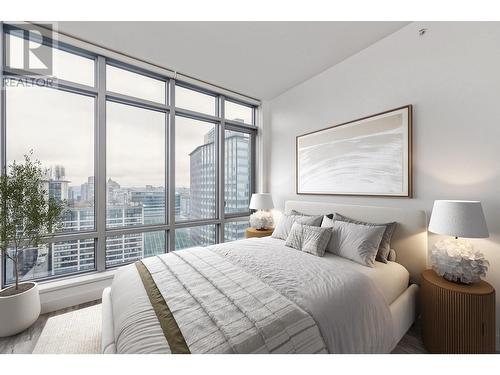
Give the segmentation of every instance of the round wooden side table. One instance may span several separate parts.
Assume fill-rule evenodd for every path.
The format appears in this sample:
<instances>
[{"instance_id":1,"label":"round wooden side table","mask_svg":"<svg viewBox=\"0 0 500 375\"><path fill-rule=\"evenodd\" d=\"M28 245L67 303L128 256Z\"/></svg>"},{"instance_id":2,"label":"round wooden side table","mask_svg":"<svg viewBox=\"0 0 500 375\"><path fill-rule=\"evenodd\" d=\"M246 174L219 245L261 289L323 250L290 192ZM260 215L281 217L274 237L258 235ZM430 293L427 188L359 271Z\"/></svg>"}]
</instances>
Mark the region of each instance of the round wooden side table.
<instances>
[{"instance_id":1,"label":"round wooden side table","mask_svg":"<svg viewBox=\"0 0 500 375\"><path fill-rule=\"evenodd\" d=\"M245 230L245 238L248 238L259 237L257 238L269 236L273 233L274 229L275 228L272 228L260 230L255 229L255 228L250 227Z\"/></svg>"},{"instance_id":2,"label":"round wooden side table","mask_svg":"<svg viewBox=\"0 0 500 375\"><path fill-rule=\"evenodd\" d=\"M438 275L432 270L427 270L422 273L421 282L421 303L423 340L426 347L431 353L495 353L495 289L488 283L484 281L469 285L454 283L446 280Z\"/></svg>"}]
</instances>

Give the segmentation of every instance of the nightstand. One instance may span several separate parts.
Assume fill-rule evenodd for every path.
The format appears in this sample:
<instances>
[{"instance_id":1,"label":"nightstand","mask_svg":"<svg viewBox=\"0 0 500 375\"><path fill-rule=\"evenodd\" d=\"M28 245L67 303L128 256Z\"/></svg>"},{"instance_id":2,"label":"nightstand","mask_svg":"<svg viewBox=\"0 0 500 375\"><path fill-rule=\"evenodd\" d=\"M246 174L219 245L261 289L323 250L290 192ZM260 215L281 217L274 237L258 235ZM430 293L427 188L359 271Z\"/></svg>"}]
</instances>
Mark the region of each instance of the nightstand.
<instances>
[{"instance_id":1,"label":"nightstand","mask_svg":"<svg viewBox=\"0 0 500 375\"><path fill-rule=\"evenodd\" d=\"M438 275L432 270L427 270L422 273L421 280L421 304L423 340L426 347L432 353L495 353L495 290L490 284L484 281L469 285L459 284L448 281Z\"/></svg>"},{"instance_id":2,"label":"nightstand","mask_svg":"<svg viewBox=\"0 0 500 375\"><path fill-rule=\"evenodd\" d=\"M256 237L261 238L259 237L264 237L272 235L274 228L259 230L258 230L254 228L250 227L245 230L245 238L251 238Z\"/></svg>"}]
</instances>

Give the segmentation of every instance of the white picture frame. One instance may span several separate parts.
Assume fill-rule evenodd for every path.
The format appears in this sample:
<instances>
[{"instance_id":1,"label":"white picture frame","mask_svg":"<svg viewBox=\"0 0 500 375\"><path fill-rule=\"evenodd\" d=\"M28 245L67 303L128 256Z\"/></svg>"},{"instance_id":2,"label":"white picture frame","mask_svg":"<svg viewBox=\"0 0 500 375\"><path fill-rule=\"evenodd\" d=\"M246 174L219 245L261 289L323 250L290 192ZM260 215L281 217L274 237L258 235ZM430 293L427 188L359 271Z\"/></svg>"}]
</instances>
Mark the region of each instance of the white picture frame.
<instances>
[{"instance_id":1,"label":"white picture frame","mask_svg":"<svg viewBox=\"0 0 500 375\"><path fill-rule=\"evenodd\" d=\"M305 134L296 137L296 194L331 195L349 195L391 197L412 197L412 106L408 105Z\"/></svg>"}]
</instances>

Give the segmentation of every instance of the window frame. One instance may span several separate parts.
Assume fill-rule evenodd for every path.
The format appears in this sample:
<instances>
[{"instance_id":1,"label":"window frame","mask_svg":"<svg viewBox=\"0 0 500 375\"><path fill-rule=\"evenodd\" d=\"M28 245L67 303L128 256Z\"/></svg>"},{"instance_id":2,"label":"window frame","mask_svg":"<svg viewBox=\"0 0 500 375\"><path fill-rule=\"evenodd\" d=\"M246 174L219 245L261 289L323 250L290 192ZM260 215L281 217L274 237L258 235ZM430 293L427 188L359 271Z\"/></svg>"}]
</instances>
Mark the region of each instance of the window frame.
<instances>
[{"instance_id":1,"label":"window frame","mask_svg":"<svg viewBox=\"0 0 500 375\"><path fill-rule=\"evenodd\" d=\"M240 122L235 120L227 119L224 120L229 124L233 124L238 125L240 124L248 127L252 127L252 128L256 127L256 107L250 104L244 102L238 99L230 98L228 98L227 101L237 105L250 108L252 110L251 119L251 123Z\"/></svg>"},{"instance_id":2,"label":"window frame","mask_svg":"<svg viewBox=\"0 0 500 375\"><path fill-rule=\"evenodd\" d=\"M250 210L229 214L225 213L224 175L225 155L225 130L232 130L249 134L251 144L250 195L256 191L256 150L257 132L256 115L259 105L241 100L242 95L235 93L233 97L228 90L212 91L203 86L197 86L190 77L176 76L158 73L162 68L125 56L120 56L113 52L96 46L96 52L82 48L75 39L75 45L51 39L43 35L43 43L48 46L88 58L94 59L95 68L94 87L58 79L51 88L83 95L95 97L94 134L94 230L90 231L68 232L58 233L47 238L47 243L86 239L94 239L94 270L68 274L50 276L32 280L39 282L49 282L55 279L74 278L84 274L104 272L128 264L126 263L106 268L106 238L120 235L164 231L165 237L166 253L175 250L175 230L184 228L207 225L215 225L216 231L215 235L216 243L224 242L224 226L226 222L249 220ZM165 224L147 224L116 228L106 228L106 101L110 101L165 113ZM213 123L217 139L215 143L216 171L215 183L216 195L215 217L210 219L175 221L175 115ZM106 90L106 65L110 65L165 82L165 92L166 103L162 104ZM216 107L214 116L174 106L176 85L215 97ZM5 62L6 34L13 29L23 30L23 28L0 23L0 81L3 85L4 79L21 79L26 76L34 76L29 72L14 72L7 68ZM224 119L224 111L226 100L253 108L252 125ZM6 173L7 164L6 151L6 96L2 86L0 90L0 166L2 174ZM7 286L5 273L6 259L2 257L0 272L0 288Z\"/></svg>"},{"instance_id":3,"label":"window frame","mask_svg":"<svg viewBox=\"0 0 500 375\"><path fill-rule=\"evenodd\" d=\"M155 108L160 111L164 110L168 111L169 97L169 89L168 91L169 78L160 75L152 72L149 72L139 67L135 67L127 63L123 63L113 59L105 59L104 75L106 75L106 66L109 66L120 69L149 78L164 82L165 86L165 103L153 101L137 97L108 90L106 86L106 94L117 101L124 101L123 104L127 104L128 102L135 103L139 105L144 105L152 109Z\"/></svg>"},{"instance_id":4,"label":"window frame","mask_svg":"<svg viewBox=\"0 0 500 375\"><path fill-rule=\"evenodd\" d=\"M47 86L47 90L55 90L88 97L94 99L94 113L93 132L94 152L93 167L94 179L97 172L97 160L95 152L97 139L97 126L98 128L96 113L98 101L97 93L91 93L87 91L83 91L76 87L72 87L65 85L61 87L57 85L54 87ZM5 89L0 89L2 92L2 135L0 141L0 148L5 155L2 159L1 170L3 174L7 169L7 131L6 114L7 110L4 100L6 100ZM96 217L97 209L96 198L94 195L94 202L93 207L94 215L93 230L83 230L72 232L71 231L65 232L59 232L55 234L58 237L64 233L73 234L84 234L88 236L94 234L96 231ZM2 83L4 79L15 80L19 80L23 77L4 74L2 77ZM49 241L49 243L56 242L58 241Z\"/></svg>"},{"instance_id":5,"label":"window frame","mask_svg":"<svg viewBox=\"0 0 500 375\"><path fill-rule=\"evenodd\" d=\"M177 111L180 113L195 113L199 114L213 118L218 118L220 110L219 105L218 95L205 89L177 80L176 81L173 87L173 91L177 86L184 89L193 91L197 93L213 97L215 99L214 110L214 116L203 112L200 112L177 106Z\"/></svg>"},{"instance_id":6,"label":"window frame","mask_svg":"<svg viewBox=\"0 0 500 375\"><path fill-rule=\"evenodd\" d=\"M233 131L248 134L250 143L250 192L249 201L250 203L251 195L255 192L256 186L256 178L255 180L256 172L256 133L255 129L240 126L239 124L233 124L232 122L226 123L224 131L223 138L225 143L225 131ZM246 211L242 211L230 213L225 213L224 217L229 219L240 218L244 216L250 216L250 208ZM225 152L222 158L224 163L225 163ZM222 164L223 169L225 169L225 164ZM225 177L224 175L223 186L225 183ZM225 195L222 191L224 199L225 199ZM224 211L225 212L225 207L223 207ZM246 215L241 214L246 213Z\"/></svg>"}]
</instances>

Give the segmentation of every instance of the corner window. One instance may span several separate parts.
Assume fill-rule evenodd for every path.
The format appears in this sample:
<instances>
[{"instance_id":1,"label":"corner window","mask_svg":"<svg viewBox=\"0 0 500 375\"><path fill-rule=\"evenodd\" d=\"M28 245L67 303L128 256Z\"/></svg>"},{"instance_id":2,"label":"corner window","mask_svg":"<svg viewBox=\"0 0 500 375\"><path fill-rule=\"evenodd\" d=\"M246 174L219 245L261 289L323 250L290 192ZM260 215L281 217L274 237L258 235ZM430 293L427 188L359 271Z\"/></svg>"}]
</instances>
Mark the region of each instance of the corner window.
<instances>
[{"instance_id":1,"label":"corner window","mask_svg":"<svg viewBox=\"0 0 500 375\"><path fill-rule=\"evenodd\" d=\"M25 154L33 150L33 158L39 160L46 171L43 183L48 196L66 204L61 228L46 238L46 243L25 250L20 260L21 280L43 280L117 267L147 257L195 246L204 246L243 238L249 217L248 203L254 187L255 107L226 97L215 92L145 70L143 63L133 66L129 58L126 64L95 53L44 38L39 47L54 58L51 77L61 81L42 87L19 84L35 75L35 68L23 66L24 46L37 40L27 40L28 34L14 25L4 25L6 65L3 74L5 82L5 106L0 107L6 124L6 137L0 138L0 149L6 150L6 158L0 168L7 168L12 161L23 162ZM3 259L1 287L13 283L15 274L11 260ZM97 81L96 72L104 79ZM225 107L225 119L220 113Z\"/></svg>"}]
</instances>

